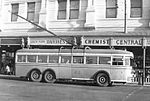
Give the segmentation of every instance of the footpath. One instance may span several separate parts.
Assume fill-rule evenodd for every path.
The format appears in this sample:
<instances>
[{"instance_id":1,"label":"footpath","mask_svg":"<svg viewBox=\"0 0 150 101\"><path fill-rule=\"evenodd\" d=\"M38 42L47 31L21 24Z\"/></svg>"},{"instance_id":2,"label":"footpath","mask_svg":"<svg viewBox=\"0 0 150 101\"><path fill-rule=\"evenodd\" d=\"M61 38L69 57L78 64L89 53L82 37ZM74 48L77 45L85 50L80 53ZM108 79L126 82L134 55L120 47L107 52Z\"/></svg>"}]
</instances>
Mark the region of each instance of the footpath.
<instances>
[{"instance_id":1,"label":"footpath","mask_svg":"<svg viewBox=\"0 0 150 101\"><path fill-rule=\"evenodd\" d=\"M0 74L0 79L4 79L15 80L21 80L21 78L17 77L14 75L10 75Z\"/></svg>"}]
</instances>

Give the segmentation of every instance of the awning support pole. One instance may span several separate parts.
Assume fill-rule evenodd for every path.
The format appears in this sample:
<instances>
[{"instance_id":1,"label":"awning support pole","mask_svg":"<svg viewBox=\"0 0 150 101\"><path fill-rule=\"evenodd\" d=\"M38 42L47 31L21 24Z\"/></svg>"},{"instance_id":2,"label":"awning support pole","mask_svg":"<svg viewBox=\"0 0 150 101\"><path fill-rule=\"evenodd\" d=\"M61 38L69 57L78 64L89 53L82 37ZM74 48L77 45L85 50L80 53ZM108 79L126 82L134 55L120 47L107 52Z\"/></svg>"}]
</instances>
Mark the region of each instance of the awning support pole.
<instances>
[{"instance_id":1,"label":"awning support pole","mask_svg":"<svg viewBox=\"0 0 150 101\"><path fill-rule=\"evenodd\" d=\"M142 81L142 85L146 84L145 83L145 77L146 79L145 70L145 66L146 54L146 49L147 41L145 37L143 37L142 42L143 54L143 72Z\"/></svg>"}]
</instances>

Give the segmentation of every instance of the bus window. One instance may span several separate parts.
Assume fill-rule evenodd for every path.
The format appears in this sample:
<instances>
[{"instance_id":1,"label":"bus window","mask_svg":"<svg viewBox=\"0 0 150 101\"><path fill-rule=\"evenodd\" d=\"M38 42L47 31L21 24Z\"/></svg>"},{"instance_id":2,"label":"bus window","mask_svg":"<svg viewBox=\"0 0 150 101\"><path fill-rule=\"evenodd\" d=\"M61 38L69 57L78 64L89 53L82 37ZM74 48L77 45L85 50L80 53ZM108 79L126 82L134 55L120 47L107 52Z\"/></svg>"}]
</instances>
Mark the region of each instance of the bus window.
<instances>
[{"instance_id":1,"label":"bus window","mask_svg":"<svg viewBox=\"0 0 150 101\"><path fill-rule=\"evenodd\" d=\"M95 56L87 56L86 59L86 64L97 64L97 57Z\"/></svg>"},{"instance_id":2,"label":"bus window","mask_svg":"<svg viewBox=\"0 0 150 101\"><path fill-rule=\"evenodd\" d=\"M18 55L17 58L17 62L26 62L26 55Z\"/></svg>"},{"instance_id":3,"label":"bus window","mask_svg":"<svg viewBox=\"0 0 150 101\"><path fill-rule=\"evenodd\" d=\"M112 57L99 57L99 64L110 64L111 58Z\"/></svg>"},{"instance_id":4,"label":"bus window","mask_svg":"<svg viewBox=\"0 0 150 101\"><path fill-rule=\"evenodd\" d=\"M123 65L123 57L113 57L113 60L112 65Z\"/></svg>"},{"instance_id":5,"label":"bus window","mask_svg":"<svg viewBox=\"0 0 150 101\"><path fill-rule=\"evenodd\" d=\"M36 62L36 55L28 55L27 58L27 62Z\"/></svg>"},{"instance_id":6,"label":"bus window","mask_svg":"<svg viewBox=\"0 0 150 101\"><path fill-rule=\"evenodd\" d=\"M126 66L130 66L130 58L125 58L125 64Z\"/></svg>"},{"instance_id":7,"label":"bus window","mask_svg":"<svg viewBox=\"0 0 150 101\"><path fill-rule=\"evenodd\" d=\"M59 57L57 56L53 56L55 55L51 56L53 55L49 56L49 63L58 63L59 59Z\"/></svg>"},{"instance_id":8,"label":"bus window","mask_svg":"<svg viewBox=\"0 0 150 101\"><path fill-rule=\"evenodd\" d=\"M61 56L61 63L71 63L71 56Z\"/></svg>"},{"instance_id":9,"label":"bus window","mask_svg":"<svg viewBox=\"0 0 150 101\"><path fill-rule=\"evenodd\" d=\"M41 63L47 63L47 56L45 55L38 55L38 62Z\"/></svg>"},{"instance_id":10,"label":"bus window","mask_svg":"<svg viewBox=\"0 0 150 101\"><path fill-rule=\"evenodd\" d=\"M84 63L84 57L82 56L73 56L73 63L82 64Z\"/></svg>"}]
</instances>

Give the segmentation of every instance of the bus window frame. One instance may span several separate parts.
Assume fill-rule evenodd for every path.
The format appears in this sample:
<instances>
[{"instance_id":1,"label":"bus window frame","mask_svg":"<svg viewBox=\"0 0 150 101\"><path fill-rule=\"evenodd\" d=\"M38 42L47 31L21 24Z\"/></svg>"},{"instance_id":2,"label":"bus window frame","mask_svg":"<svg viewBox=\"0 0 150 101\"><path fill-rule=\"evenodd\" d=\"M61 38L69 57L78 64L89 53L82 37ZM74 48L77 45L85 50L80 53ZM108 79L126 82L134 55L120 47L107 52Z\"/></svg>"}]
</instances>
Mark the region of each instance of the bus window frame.
<instances>
[{"instance_id":1,"label":"bus window frame","mask_svg":"<svg viewBox=\"0 0 150 101\"><path fill-rule=\"evenodd\" d=\"M65 55L61 55L59 56L60 60L59 63L62 64L71 64L72 62L72 55L67 54ZM70 57L70 61L68 63L67 61L63 63L62 62L62 58L63 56L68 57L66 56Z\"/></svg>"},{"instance_id":2,"label":"bus window frame","mask_svg":"<svg viewBox=\"0 0 150 101\"><path fill-rule=\"evenodd\" d=\"M98 58L98 64L101 65L112 65L112 56L107 56L109 55L103 56L105 55L99 55ZM104 64L100 63L100 57L104 57L109 58L111 59L108 61L107 60L107 64L102 63Z\"/></svg>"},{"instance_id":3,"label":"bus window frame","mask_svg":"<svg viewBox=\"0 0 150 101\"><path fill-rule=\"evenodd\" d=\"M48 63L48 58L49 56L45 54L46 55L40 55L42 54L38 55L37 56L37 63ZM46 56L46 62L39 62L39 56Z\"/></svg>"},{"instance_id":4,"label":"bus window frame","mask_svg":"<svg viewBox=\"0 0 150 101\"><path fill-rule=\"evenodd\" d=\"M96 64L100 64L98 63L99 59L99 56L93 55L86 55L85 58L85 64L90 64L88 65ZM96 57L96 63L87 63L87 57Z\"/></svg>"},{"instance_id":5,"label":"bus window frame","mask_svg":"<svg viewBox=\"0 0 150 101\"><path fill-rule=\"evenodd\" d=\"M34 54L34 55L27 54L26 57L27 55L27 63L38 63L38 58L37 60L38 57L39 56ZM36 56L36 59L35 60L37 61L33 62L29 62L28 60L28 56Z\"/></svg>"},{"instance_id":6,"label":"bus window frame","mask_svg":"<svg viewBox=\"0 0 150 101\"><path fill-rule=\"evenodd\" d=\"M27 63L27 55L22 54L18 54L16 60L17 63ZM18 61L18 56L25 56L25 62L24 62L20 61L22 62Z\"/></svg>"},{"instance_id":7,"label":"bus window frame","mask_svg":"<svg viewBox=\"0 0 150 101\"><path fill-rule=\"evenodd\" d=\"M115 56L117 55L113 55L112 58L112 66L125 66L125 56L123 54L122 56L120 55ZM120 65L118 63L119 62L121 61L117 61L117 64L118 65L114 65L113 62L114 62L113 59L115 58L119 59L117 58L122 58L122 63L124 64Z\"/></svg>"},{"instance_id":8,"label":"bus window frame","mask_svg":"<svg viewBox=\"0 0 150 101\"><path fill-rule=\"evenodd\" d=\"M75 64L85 64L85 56L80 55L78 56L72 56L72 63ZM79 62L75 63L74 62L74 57L82 57L83 58L82 62L83 61L82 63L77 63Z\"/></svg>"},{"instance_id":9,"label":"bus window frame","mask_svg":"<svg viewBox=\"0 0 150 101\"><path fill-rule=\"evenodd\" d=\"M57 55L54 54L50 55L52 54L48 54L48 62L46 63L51 64L56 64L61 63L60 56L56 54ZM54 63L50 62L51 57L50 59L50 56L56 56L57 58L57 62L52 62Z\"/></svg>"}]
</instances>

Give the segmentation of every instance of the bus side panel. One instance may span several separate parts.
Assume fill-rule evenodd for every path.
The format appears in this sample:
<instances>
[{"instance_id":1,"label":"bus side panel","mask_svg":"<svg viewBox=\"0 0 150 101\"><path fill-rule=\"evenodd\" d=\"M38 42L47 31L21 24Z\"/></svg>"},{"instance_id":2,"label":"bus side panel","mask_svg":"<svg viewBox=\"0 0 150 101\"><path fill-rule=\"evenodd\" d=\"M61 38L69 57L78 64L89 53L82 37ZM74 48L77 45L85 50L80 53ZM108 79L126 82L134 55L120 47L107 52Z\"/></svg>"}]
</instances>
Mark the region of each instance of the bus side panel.
<instances>
[{"instance_id":1,"label":"bus side panel","mask_svg":"<svg viewBox=\"0 0 150 101\"><path fill-rule=\"evenodd\" d=\"M93 75L99 72L104 71L108 73L109 74L108 77L110 74L110 65L105 65L101 64L95 65L92 64L88 65L87 63L87 68L88 68L86 72L86 76L93 77Z\"/></svg>"},{"instance_id":2,"label":"bus side panel","mask_svg":"<svg viewBox=\"0 0 150 101\"><path fill-rule=\"evenodd\" d=\"M30 70L34 69L32 68L37 68L37 64L32 63L32 66L30 63L30 65L26 63L16 63L16 76L18 77L22 77L20 76L26 77Z\"/></svg>"},{"instance_id":3,"label":"bus side panel","mask_svg":"<svg viewBox=\"0 0 150 101\"><path fill-rule=\"evenodd\" d=\"M111 69L111 77L112 81L117 82L128 82L129 78L131 78L132 74L131 76L132 67L130 68L129 66L129 68L126 66L112 66Z\"/></svg>"},{"instance_id":4,"label":"bus side panel","mask_svg":"<svg viewBox=\"0 0 150 101\"><path fill-rule=\"evenodd\" d=\"M36 69L35 68L40 70L42 74L45 70L53 70L56 76L57 79L58 75L58 64L49 64L45 63L47 64L44 64L40 63L42 64L32 63L16 63L16 76L19 77L23 76L23 77L27 76L27 75L32 69Z\"/></svg>"},{"instance_id":5,"label":"bus side panel","mask_svg":"<svg viewBox=\"0 0 150 101\"><path fill-rule=\"evenodd\" d=\"M132 71L132 67L128 67L130 68L126 68L125 74L126 72L125 76L126 74L126 79L127 81L125 82L131 83L132 82L131 79L133 76Z\"/></svg>"},{"instance_id":6,"label":"bus side panel","mask_svg":"<svg viewBox=\"0 0 150 101\"><path fill-rule=\"evenodd\" d=\"M63 79L71 79L71 64L70 63L66 64L62 63L60 65L59 63L58 72L58 78Z\"/></svg>"},{"instance_id":7,"label":"bus side panel","mask_svg":"<svg viewBox=\"0 0 150 101\"><path fill-rule=\"evenodd\" d=\"M100 71L106 71L109 75L110 71L110 65L106 65L92 64L73 64L71 68L72 76L72 78L76 78L91 79L94 75L94 74Z\"/></svg>"}]
</instances>

